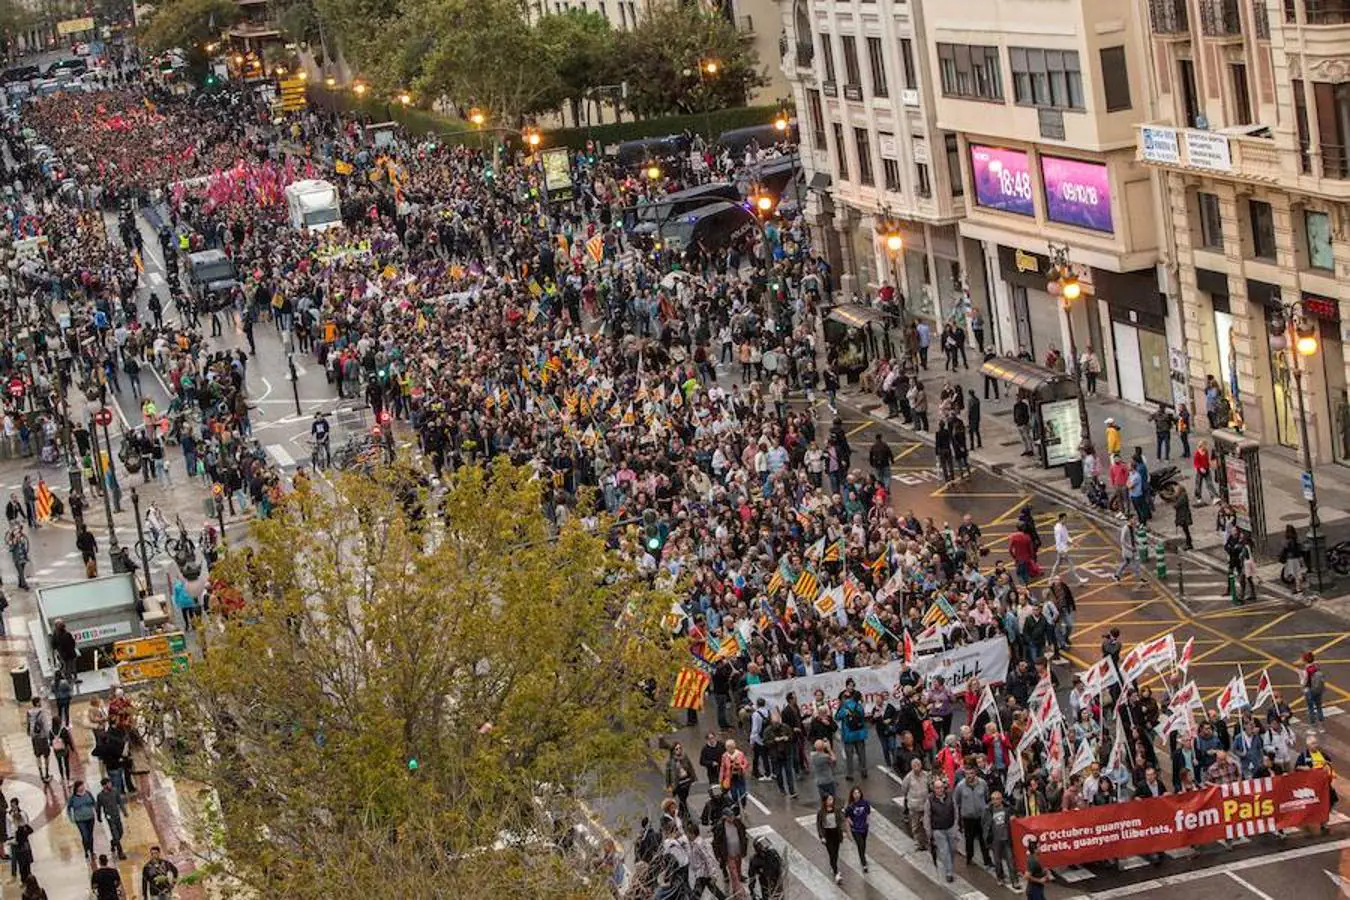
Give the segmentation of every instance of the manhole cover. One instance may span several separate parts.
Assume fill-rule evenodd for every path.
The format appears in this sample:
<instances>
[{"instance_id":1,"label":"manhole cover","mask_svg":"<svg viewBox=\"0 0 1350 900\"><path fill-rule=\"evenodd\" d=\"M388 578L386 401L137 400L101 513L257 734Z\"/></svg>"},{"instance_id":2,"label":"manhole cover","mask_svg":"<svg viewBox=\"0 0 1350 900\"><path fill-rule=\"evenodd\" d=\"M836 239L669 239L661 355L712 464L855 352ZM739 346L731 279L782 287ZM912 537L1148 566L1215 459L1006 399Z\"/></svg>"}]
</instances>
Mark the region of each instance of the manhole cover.
<instances>
[{"instance_id":1,"label":"manhole cover","mask_svg":"<svg viewBox=\"0 0 1350 900\"><path fill-rule=\"evenodd\" d=\"M1305 514L1301 513L1291 513L1280 517L1280 521L1289 522L1298 522L1304 519Z\"/></svg>"}]
</instances>

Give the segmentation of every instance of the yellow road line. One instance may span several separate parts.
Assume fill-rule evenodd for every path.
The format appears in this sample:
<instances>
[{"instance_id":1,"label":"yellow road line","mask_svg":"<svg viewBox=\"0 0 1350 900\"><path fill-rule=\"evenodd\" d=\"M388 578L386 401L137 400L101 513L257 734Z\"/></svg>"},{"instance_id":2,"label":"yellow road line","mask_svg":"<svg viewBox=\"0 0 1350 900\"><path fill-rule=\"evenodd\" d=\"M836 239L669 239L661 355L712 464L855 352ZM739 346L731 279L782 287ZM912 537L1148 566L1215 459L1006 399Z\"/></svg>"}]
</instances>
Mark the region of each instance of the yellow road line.
<instances>
[{"instance_id":1,"label":"yellow road line","mask_svg":"<svg viewBox=\"0 0 1350 900\"><path fill-rule=\"evenodd\" d=\"M1263 625L1246 635L1246 639L1251 639L1266 631L1293 616L1299 610L1291 610Z\"/></svg>"},{"instance_id":2,"label":"yellow road line","mask_svg":"<svg viewBox=\"0 0 1350 900\"><path fill-rule=\"evenodd\" d=\"M1259 648L1247 643L1244 639L1227 635L1202 620L1193 620L1192 624L1209 632L1216 637L1228 640L1230 644L1238 646L1269 664L1273 665L1282 670L1300 671L1298 666L1282 660ZM1350 700L1350 692L1328 681L1328 689L1333 690L1342 700Z\"/></svg>"},{"instance_id":3,"label":"yellow road line","mask_svg":"<svg viewBox=\"0 0 1350 900\"><path fill-rule=\"evenodd\" d=\"M893 459L901 459L911 454L920 448L927 445L921 442L913 442L894 454Z\"/></svg>"},{"instance_id":4,"label":"yellow road line","mask_svg":"<svg viewBox=\"0 0 1350 900\"><path fill-rule=\"evenodd\" d=\"M868 428L872 427L877 423L871 422L865 422L846 432L846 437L852 437L857 434Z\"/></svg>"},{"instance_id":5,"label":"yellow road line","mask_svg":"<svg viewBox=\"0 0 1350 900\"><path fill-rule=\"evenodd\" d=\"M1007 510L990 523L992 525L1000 524L1008 520L1015 515L1025 506L1030 502L1032 496L1028 495L1020 499Z\"/></svg>"}]
</instances>

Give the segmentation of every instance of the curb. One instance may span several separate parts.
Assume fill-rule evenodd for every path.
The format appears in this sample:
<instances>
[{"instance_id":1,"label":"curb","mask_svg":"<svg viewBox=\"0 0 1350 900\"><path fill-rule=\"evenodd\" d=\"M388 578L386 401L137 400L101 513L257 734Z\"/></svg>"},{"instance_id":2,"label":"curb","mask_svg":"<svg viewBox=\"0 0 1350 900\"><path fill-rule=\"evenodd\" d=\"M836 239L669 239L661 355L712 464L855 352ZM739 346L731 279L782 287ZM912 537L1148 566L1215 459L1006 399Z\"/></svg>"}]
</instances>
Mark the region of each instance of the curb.
<instances>
[{"instance_id":1,"label":"curb","mask_svg":"<svg viewBox=\"0 0 1350 900\"><path fill-rule=\"evenodd\" d=\"M1114 529L1119 527L1120 520L1084 503L1079 492L1034 479L1017 470L1013 463L988 460L980 450L969 454L972 466L988 473L1005 478L1032 495L1038 495L1076 511L1099 526ZM902 419L879 416L873 411L882 408L882 404L865 405L856 401L859 395L840 391L838 401L873 421L879 426L887 427L925 445L934 446L935 440L931 432L916 431L904 425ZM1311 608L1320 598L1310 595L1300 599L1278 582L1266 581L1263 585L1265 593L1292 609ZM1178 555L1185 563L1219 573L1227 573L1226 565L1203 550L1178 551ZM1172 600L1193 614L1194 610L1178 596L1174 586L1148 575ZM1350 622L1350 613L1343 614L1327 607L1322 607L1326 612ZM1149 536L1167 541L1165 537L1149 530Z\"/></svg>"}]
</instances>

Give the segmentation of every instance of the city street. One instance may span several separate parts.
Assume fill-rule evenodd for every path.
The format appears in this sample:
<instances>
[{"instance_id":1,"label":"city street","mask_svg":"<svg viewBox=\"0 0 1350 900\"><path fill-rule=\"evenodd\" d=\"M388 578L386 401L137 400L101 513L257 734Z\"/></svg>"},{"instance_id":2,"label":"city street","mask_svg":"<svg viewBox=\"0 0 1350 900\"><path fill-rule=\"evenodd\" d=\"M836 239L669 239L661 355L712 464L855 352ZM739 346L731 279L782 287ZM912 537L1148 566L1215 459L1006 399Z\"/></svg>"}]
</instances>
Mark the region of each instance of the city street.
<instances>
[{"instance_id":1,"label":"city street","mask_svg":"<svg viewBox=\"0 0 1350 900\"><path fill-rule=\"evenodd\" d=\"M1263 668L1299 717L1303 706L1295 664L1299 655L1312 648L1328 670L1327 731L1321 739L1333 759L1350 759L1350 652L1337 652L1350 635L1341 621L1319 609L1289 608L1271 600L1236 608L1226 604L1190 609L1175 598L1175 572L1167 589L1156 582L1150 560L1148 585L1118 584L1112 577L1120 558L1116 535L1075 511L1068 520L1075 542L1074 560L1088 581L1073 588L1079 609L1069 664L1055 667L1065 695L1072 675L1100 659L1099 642L1106 629L1118 627L1125 647L1171 632L1180 646L1195 637L1191 674L1209 705L1240 666L1250 683ZM958 880L948 886L908 835L899 803L899 774L877 764L866 781L857 781L883 818L873 815L869 873L863 876L851 844L840 850L845 881L837 887L830 877L825 851L816 837L814 793L808 773L799 777L799 799L789 800L771 783L751 783L750 833L766 835L789 852L793 900L883 900L953 896L967 900L1012 896L985 868L958 865ZM1059 871L1048 895L1057 898L1122 898L1263 900L1286 895L1281 886L1311 900L1344 896L1337 872L1350 870L1350 818L1334 811L1330 836L1255 837L1229 850L1215 845L1171 853L1157 869L1138 857L1124 861L1119 872L1104 864ZM1039 557L1047 572L1054 556L1050 534L1058 508L999 476L977 470L972 478L943 486L932 449L905 430L840 408L856 458L881 431L898 457L893 469L893 507L956 526L967 512L980 524L992 558L1007 555L1007 538L1022 507L1030 503L1049 549ZM644 816L658 817L666 755L654 750L651 769L641 775L644 789L594 803L596 818L582 829L598 842L605 829L621 837ZM672 733L695 758L713 719L710 699L698 726ZM1188 593L1220 594L1223 576L1204 570L1188 575ZM814 405L818 429L829 429L832 417L821 402ZM700 782L690 794L695 814L706 799L707 784ZM875 736L869 743L869 759L882 760ZM1337 778L1343 796L1350 790L1350 780ZM749 744L743 732L737 743Z\"/></svg>"}]
</instances>

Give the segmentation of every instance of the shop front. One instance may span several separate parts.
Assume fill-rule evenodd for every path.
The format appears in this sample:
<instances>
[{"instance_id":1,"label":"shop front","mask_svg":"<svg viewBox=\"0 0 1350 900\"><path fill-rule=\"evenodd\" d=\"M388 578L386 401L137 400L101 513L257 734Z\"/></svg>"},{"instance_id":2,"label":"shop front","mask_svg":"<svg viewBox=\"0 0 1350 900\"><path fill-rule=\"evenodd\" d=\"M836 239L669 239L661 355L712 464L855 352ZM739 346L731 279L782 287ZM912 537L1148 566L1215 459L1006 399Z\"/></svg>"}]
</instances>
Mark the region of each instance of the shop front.
<instances>
[{"instance_id":1,"label":"shop front","mask_svg":"<svg viewBox=\"0 0 1350 900\"><path fill-rule=\"evenodd\" d=\"M1172 356L1166 334L1166 301L1158 286L1155 272L1151 269L1120 273L1094 268L1092 272L1097 297L1106 306L1111 322L1113 357L1105 367L1114 371L1119 397L1137 404L1172 404L1176 401L1172 371Z\"/></svg>"},{"instance_id":2,"label":"shop front","mask_svg":"<svg viewBox=\"0 0 1350 900\"><path fill-rule=\"evenodd\" d=\"M1016 346L1008 349L1018 353L1026 350L1038 363L1043 362L1051 347L1065 351L1064 331L1058 301L1046 291L1051 264L1045 255L1003 245L998 245L998 254L1001 278L1006 282Z\"/></svg>"},{"instance_id":3,"label":"shop front","mask_svg":"<svg viewBox=\"0 0 1350 900\"><path fill-rule=\"evenodd\" d=\"M1255 353L1265 359L1271 390L1252 400L1260 404L1263 422L1268 423L1262 434L1262 438L1288 448L1299 448L1297 400L1289 354L1284 350L1276 350L1271 347L1268 337L1272 323L1283 319L1281 289L1278 285L1247 278L1246 287L1249 301L1257 308L1253 310L1253 320L1262 322L1261 333L1253 341Z\"/></svg>"},{"instance_id":4,"label":"shop front","mask_svg":"<svg viewBox=\"0 0 1350 900\"><path fill-rule=\"evenodd\" d=\"M1304 313L1318 323L1318 359L1310 364L1309 368L1320 370L1325 391L1325 412L1329 435L1331 455L1337 463L1350 464L1350 395L1347 390L1345 357L1341 334L1341 323L1338 300L1304 291L1301 298Z\"/></svg>"}]
</instances>

